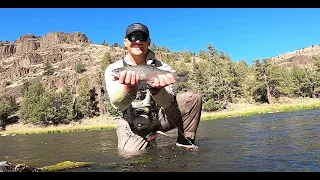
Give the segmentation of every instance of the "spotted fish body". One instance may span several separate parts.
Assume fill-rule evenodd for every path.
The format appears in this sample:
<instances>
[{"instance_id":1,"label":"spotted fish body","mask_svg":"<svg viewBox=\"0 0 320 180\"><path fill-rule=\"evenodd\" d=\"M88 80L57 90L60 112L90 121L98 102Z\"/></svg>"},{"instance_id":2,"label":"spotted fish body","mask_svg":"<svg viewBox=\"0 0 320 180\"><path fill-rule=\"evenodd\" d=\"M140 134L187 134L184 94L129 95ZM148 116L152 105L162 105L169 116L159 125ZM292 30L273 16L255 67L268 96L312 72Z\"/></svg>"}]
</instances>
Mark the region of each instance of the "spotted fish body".
<instances>
[{"instance_id":1,"label":"spotted fish body","mask_svg":"<svg viewBox=\"0 0 320 180\"><path fill-rule=\"evenodd\" d=\"M137 65L135 66L128 66L114 69L112 72L113 76L118 77L119 77L122 72L125 71L133 71L139 75L140 79L140 81L145 82L152 82L157 75L164 75L170 73L174 76L177 82L187 82L188 80L188 72L172 72L160 69L154 66L150 65Z\"/></svg>"}]
</instances>

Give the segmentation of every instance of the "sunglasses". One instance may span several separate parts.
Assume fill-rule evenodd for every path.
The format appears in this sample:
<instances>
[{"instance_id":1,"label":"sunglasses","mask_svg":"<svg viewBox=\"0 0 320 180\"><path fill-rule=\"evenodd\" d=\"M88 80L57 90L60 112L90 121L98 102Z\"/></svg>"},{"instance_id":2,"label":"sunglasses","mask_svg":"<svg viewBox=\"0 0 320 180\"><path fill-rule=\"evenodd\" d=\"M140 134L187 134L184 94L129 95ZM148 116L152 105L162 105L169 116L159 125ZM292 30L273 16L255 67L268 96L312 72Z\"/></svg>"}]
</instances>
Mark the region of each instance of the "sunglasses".
<instances>
[{"instance_id":1,"label":"sunglasses","mask_svg":"<svg viewBox=\"0 0 320 180\"><path fill-rule=\"evenodd\" d=\"M131 34L133 35L128 35L127 38L130 42L136 42L138 40L141 42L147 41L148 37L148 35L146 34Z\"/></svg>"}]
</instances>

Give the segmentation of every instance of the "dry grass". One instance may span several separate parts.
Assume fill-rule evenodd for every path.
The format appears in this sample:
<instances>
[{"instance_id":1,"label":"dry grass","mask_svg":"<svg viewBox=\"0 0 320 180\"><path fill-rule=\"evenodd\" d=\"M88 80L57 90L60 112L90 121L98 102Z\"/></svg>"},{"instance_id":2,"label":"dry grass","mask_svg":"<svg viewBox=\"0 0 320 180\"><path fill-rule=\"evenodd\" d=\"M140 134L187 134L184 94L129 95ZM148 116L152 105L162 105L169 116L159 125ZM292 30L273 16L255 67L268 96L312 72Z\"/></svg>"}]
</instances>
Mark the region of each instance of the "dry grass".
<instances>
[{"instance_id":1,"label":"dry grass","mask_svg":"<svg viewBox=\"0 0 320 180\"><path fill-rule=\"evenodd\" d=\"M320 99L303 98L295 99L286 98L282 98L278 102L271 105L269 104L262 104L258 105L250 104L231 104L231 106L230 110L221 111L217 112L206 113L206 112L202 113L202 120L211 120L221 118L237 117L254 115L259 114L275 113L280 112L285 112L297 110L309 109L320 108Z\"/></svg>"},{"instance_id":2,"label":"dry grass","mask_svg":"<svg viewBox=\"0 0 320 180\"><path fill-rule=\"evenodd\" d=\"M314 47L311 46L299 49L294 51L288 52L281 54L278 55L278 59L277 56L273 57L274 60L288 59L294 56L299 55L316 56L318 56L320 53L320 47L319 45L315 45Z\"/></svg>"},{"instance_id":3,"label":"dry grass","mask_svg":"<svg viewBox=\"0 0 320 180\"><path fill-rule=\"evenodd\" d=\"M103 129L107 129L114 128L115 124L114 117L104 116L98 116L100 117L90 118L84 119L78 122L73 122L69 124L65 125L61 125L55 126L52 125L45 127L38 126L34 125L19 123L14 124L6 126L6 131L0 132L0 135L16 134L17 135L37 134L48 133L60 133L64 132L83 131L94 130Z\"/></svg>"}]
</instances>

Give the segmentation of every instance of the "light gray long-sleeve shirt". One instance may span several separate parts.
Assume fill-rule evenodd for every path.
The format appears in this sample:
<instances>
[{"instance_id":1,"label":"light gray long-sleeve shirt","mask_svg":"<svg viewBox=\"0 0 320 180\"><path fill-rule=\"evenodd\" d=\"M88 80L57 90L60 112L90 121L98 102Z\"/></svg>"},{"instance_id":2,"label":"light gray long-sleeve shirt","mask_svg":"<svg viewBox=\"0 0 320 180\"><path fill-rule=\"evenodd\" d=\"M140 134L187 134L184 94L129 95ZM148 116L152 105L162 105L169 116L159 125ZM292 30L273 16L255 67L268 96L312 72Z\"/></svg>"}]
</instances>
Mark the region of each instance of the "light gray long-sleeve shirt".
<instances>
[{"instance_id":1,"label":"light gray long-sleeve shirt","mask_svg":"<svg viewBox=\"0 0 320 180\"><path fill-rule=\"evenodd\" d=\"M118 110L123 111L127 109L135 99L136 97L125 92L123 86L124 88L124 84L120 84L118 80L114 80L112 73L112 70L119 67L123 67L123 58L111 64L106 68L104 76L105 76L106 89L108 94L111 105ZM174 98L174 93L173 86L169 85L161 89L157 94L153 95L149 94L158 105L164 108L169 107ZM155 63L158 68L161 69L170 71L173 69L169 65L159 60L155 59L155 53L149 50L147 58L147 64ZM129 65L135 65L129 58L127 54L124 58L124 61ZM139 90L146 90L146 84L139 84Z\"/></svg>"}]
</instances>

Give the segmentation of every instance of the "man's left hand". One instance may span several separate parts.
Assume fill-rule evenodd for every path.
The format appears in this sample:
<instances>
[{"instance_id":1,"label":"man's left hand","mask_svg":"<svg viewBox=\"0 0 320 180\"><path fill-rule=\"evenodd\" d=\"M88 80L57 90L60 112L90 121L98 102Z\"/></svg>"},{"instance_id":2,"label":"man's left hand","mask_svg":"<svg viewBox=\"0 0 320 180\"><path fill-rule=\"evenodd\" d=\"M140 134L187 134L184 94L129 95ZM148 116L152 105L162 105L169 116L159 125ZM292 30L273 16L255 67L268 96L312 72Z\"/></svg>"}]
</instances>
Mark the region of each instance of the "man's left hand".
<instances>
[{"instance_id":1,"label":"man's left hand","mask_svg":"<svg viewBox=\"0 0 320 180\"><path fill-rule=\"evenodd\" d=\"M169 73L165 75L159 75L156 77L154 79L153 83L149 84L152 88L162 88L169 85L177 83L176 82L175 77L170 73Z\"/></svg>"}]
</instances>

